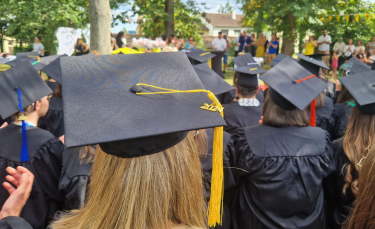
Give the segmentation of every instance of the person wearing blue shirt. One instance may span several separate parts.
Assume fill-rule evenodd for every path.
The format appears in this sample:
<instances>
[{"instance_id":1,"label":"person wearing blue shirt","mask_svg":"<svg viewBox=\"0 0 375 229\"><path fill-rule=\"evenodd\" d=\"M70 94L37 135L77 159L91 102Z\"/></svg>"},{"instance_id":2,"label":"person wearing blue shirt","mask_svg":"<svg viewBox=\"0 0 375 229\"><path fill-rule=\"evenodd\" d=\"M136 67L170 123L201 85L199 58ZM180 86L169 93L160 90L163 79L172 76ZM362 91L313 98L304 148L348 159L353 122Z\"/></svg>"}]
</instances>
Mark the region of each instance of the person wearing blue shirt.
<instances>
[{"instance_id":1,"label":"person wearing blue shirt","mask_svg":"<svg viewBox=\"0 0 375 229\"><path fill-rule=\"evenodd\" d=\"M276 34L272 34L272 39L273 40L269 41L267 48L268 48L268 63L271 63L276 56L277 55L277 51L279 44L278 40L277 42Z\"/></svg>"},{"instance_id":2,"label":"person wearing blue shirt","mask_svg":"<svg viewBox=\"0 0 375 229\"><path fill-rule=\"evenodd\" d=\"M194 42L194 41L193 37L189 37L189 42L186 46L185 49L186 47L186 51L194 51L196 47L196 43L198 42Z\"/></svg>"},{"instance_id":3,"label":"person wearing blue shirt","mask_svg":"<svg viewBox=\"0 0 375 229\"><path fill-rule=\"evenodd\" d=\"M250 36L247 35L247 31L245 31L244 30L243 35L242 37L241 35L239 40L240 46L238 52L242 52L245 48L246 45L251 43L253 42Z\"/></svg>"}]
</instances>

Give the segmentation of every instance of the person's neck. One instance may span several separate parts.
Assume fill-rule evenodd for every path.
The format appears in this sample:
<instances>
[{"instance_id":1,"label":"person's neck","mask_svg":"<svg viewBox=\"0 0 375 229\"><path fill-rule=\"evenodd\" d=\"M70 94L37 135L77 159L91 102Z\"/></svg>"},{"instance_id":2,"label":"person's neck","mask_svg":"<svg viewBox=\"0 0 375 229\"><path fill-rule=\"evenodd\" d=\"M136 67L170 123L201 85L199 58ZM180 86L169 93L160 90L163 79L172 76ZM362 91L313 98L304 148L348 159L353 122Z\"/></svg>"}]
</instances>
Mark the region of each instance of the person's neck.
<instances>
[{"instance_id":1,"label":"person's neck","mask_svg":"<svg viewBox=\"0 0 375 229\"><path fill-rule=\"evenodd\" d=\"M36 114L27 114L27 120L26 118L25 122L30 123L36 126L37 126L37 125L39 118ZM23 121L18 120L17 120L13 123L18 125L23 123L21 122Z\"/></svg>"},{"instance_id":2,"label":"person's neck","mask_svg":"<svg viewBox=\"0 0 375 229\"><path fill-rule=\"evenodd\" d=\"M255 95L251 97L245 97L242 95L238 93L238 98L241 99L255 99L256 97L256 95Z\"/></svg>"}]
</instances>

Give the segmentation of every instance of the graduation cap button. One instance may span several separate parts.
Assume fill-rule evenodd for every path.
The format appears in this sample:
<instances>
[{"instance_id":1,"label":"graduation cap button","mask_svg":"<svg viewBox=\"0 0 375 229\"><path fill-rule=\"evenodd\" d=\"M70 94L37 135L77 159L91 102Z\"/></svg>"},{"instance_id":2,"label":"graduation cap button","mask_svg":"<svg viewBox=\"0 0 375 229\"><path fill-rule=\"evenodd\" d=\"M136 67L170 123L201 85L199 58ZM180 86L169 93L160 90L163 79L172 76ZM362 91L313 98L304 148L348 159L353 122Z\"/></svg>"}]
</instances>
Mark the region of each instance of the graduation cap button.
<instances>
[{"instance_id":1,"label":"graduation cap button","mask_svg":"<svg viewBox=\"0 0 375 229\"><path fill-rule=\"evenodd\" d=\"M142 91L142 87L139 85L134 85L133 87L132 85L131 91L134 93L138 93Z\"/></svg>"}]
</instances>

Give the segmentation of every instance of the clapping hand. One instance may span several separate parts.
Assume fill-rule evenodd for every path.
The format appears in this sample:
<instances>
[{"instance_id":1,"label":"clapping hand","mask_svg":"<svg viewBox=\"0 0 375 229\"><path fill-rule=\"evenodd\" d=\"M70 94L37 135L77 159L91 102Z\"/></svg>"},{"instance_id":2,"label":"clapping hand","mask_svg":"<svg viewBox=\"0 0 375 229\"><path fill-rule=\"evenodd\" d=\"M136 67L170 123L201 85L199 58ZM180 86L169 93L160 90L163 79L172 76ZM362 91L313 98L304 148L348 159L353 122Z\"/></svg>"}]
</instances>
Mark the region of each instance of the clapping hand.
<instances>
[{"instance_id":1,"label":"clapping hand","mask_svg":"<svg viewBox=\"0 0 375 229\"><path fill-rule=\"evenodd\" d=\"M4 204L1 210L0 215L0 219L10 216L20 216L21 211L30 195L34 179L34 175L27 169L18 165L17 170L13 168L9 167L5 170L11 175L6 176L6 180L9 181L3 183L4 188L8 191L10 195ZM18 188L15 188L8 182L12 182L11 183Z\"/></svg>"}]
</instances>

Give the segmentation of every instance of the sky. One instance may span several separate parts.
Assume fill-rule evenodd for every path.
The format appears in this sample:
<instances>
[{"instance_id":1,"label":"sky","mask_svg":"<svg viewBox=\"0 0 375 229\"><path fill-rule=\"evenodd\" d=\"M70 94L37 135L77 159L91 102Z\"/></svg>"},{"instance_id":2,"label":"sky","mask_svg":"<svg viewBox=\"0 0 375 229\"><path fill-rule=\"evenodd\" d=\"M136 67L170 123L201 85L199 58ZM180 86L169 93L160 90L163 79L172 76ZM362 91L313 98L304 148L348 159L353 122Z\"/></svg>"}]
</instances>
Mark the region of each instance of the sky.
<instances>
[{"instance_id":1,"label":"sky","mask_svg":"<svg viewBox=\"0 0 375 229\"><path fill-rule=\"evenodd\" d=\"M197 3L201 3L205 2L206 3L206 7L209 8L206 12L209 13L217 13L220 6L221 5L225 5L227 1L228 0L196 0ZM139 24L132 23L134 24L127 23L121 24L121 22L118 26L111 28L111 32L113 33L117 33L125 28L129 31L133 30L135 31L138 25ZM237 14L242 12L241 11L239 8L240 5L236 4L236 1L232 0L229 0L230 4L231 2L232 7L235 7L236 5L236 10ZM128 6L124 6L119 9L119 11L124 11L129 8L131 8ZM374 1L375 1L375 0L371 0ZM112 12L115 13L117 12Z\"/></svg>"}]
</instances>

